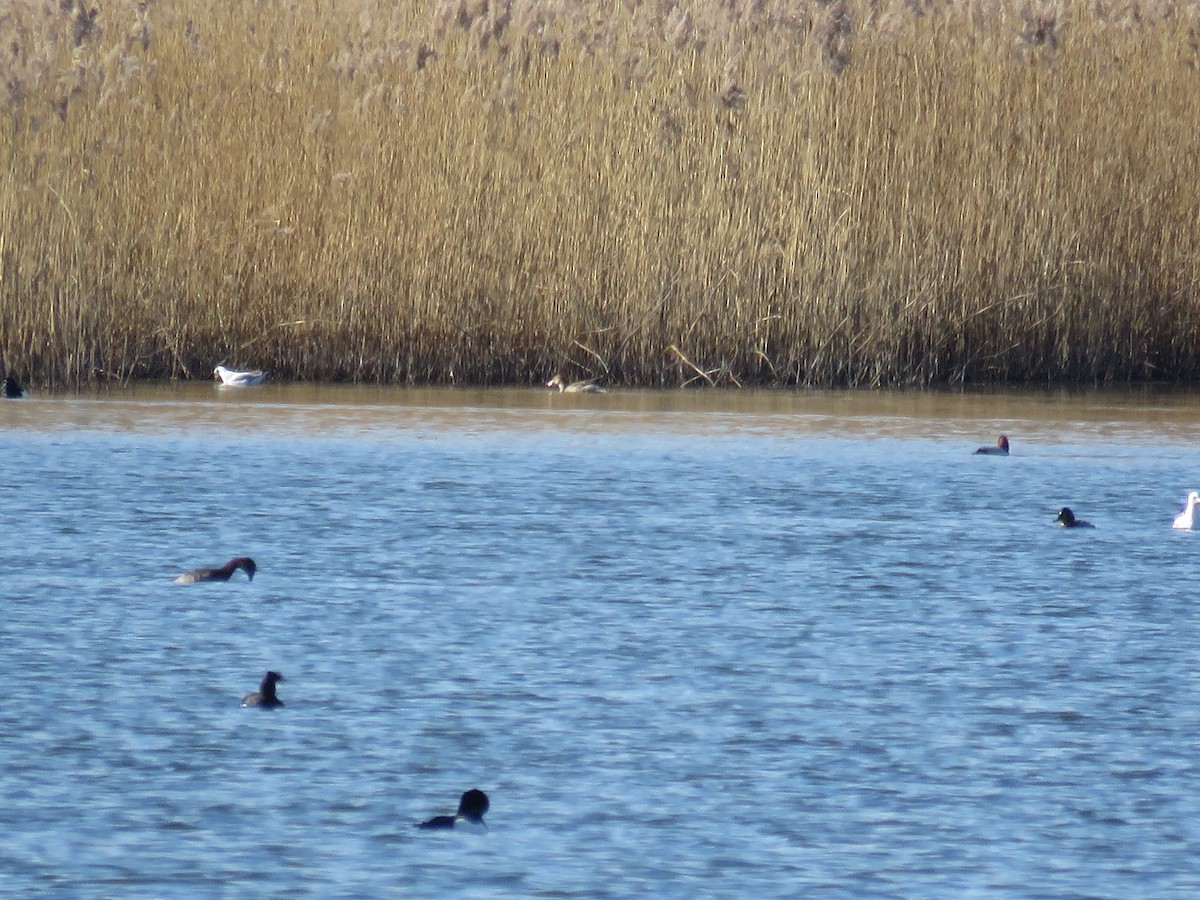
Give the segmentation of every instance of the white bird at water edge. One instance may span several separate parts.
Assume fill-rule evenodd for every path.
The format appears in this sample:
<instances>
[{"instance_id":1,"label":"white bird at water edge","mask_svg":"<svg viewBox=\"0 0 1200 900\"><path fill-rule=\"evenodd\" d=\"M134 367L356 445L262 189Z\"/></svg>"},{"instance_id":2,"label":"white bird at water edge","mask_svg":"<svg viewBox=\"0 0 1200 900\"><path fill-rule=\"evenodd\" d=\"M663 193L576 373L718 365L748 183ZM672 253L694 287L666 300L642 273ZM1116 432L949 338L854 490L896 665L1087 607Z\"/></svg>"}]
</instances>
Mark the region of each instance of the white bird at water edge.
<instances>
[{"instance_id":1,"label":"white bird at water edge","mask_svg":"<svg viewBox=\"0 0 1200 900\"><path fill-rule=\"evenodd\" d=\"M607 391L592 380L581 381L569 383L564 380L561 375L556 374L546 384L547 387L557 388L558 392L577 393L606 393Z\"/></svg>"},{"instance_id":2,"label":"white bird at water edge","mask_svg":"<svg viewBox=\"0 0 1200 900\"><path fill-rule=\"evenodd\" d=\"M219 364L214 370L214 376L220 379L223 386L249 386L261 384L266 377L266 373L261 370L254 370L242 371L229 369Z\"/></svg>"}]
</instances>

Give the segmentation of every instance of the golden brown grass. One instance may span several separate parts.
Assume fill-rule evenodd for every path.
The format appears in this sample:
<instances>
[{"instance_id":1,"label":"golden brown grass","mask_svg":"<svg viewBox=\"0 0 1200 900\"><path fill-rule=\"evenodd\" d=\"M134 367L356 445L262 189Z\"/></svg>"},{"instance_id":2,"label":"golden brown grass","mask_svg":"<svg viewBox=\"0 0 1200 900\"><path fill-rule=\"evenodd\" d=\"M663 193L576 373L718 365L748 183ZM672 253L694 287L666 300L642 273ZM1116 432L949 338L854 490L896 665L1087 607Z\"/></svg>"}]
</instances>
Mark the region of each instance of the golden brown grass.
<instances>
[{"instance_id":1,"label":"golden brown grass","mask_svg":"<svg viewBox=\"0 0 1200 900\"><path fill-rule=\"evenodd\" d=\"M0 196L0 367L49 385L141 377L206 377L216 362L267 368L281 377L421 382L535 382L556 371L632 384L865 384L1200 379L1200 58L1193 6L876 5L751 2L727 4L507 2L317 4L288 0L226 5L177 0L92 8L25 1L0 14L4 173Z\"/></svg>"}]
</instances>

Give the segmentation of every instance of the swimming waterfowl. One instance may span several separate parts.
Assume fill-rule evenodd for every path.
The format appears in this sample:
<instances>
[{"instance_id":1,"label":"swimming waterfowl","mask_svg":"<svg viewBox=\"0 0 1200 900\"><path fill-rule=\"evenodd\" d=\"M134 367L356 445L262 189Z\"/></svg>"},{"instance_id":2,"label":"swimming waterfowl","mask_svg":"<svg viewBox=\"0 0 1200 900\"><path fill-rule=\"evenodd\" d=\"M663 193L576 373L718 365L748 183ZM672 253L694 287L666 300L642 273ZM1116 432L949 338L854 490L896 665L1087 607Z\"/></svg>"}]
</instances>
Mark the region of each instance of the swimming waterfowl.
<instances>
[{"instance_id":1,"label":"swimming waterfowl","mask_svg":"<svg viewBox=\"0 0 1200 900\"><path fill-rule=\"evenodd\" d=\"M1196 511L1197 505L1200 505L1200 493L1193 491L1188 494L1184 509L1176 516L1173 523L1173 527L1177 529L1194 529L1196 521Z\"/></svg>"},{"instance_id":2,"label":"swimming waterfowl","mask_svg":"<svg viewBox=\"0 0 1200 900\"><path fill-rule=\"evenodd\" d=\"M1005 456L1009 455L1009 442L1006 435L1002 434L997 439L996 446L988 446L980 447L973 452L977 455L998 455Z\"/></svg>"},{"instance_id":3,"label":"swimming waterfowl","mask_svg":"<svg viewBox=\"0 0 1200 900\"><path fill-rule=\"evenodd\" d=\"M451 829L455 828L477 830L488 830L482 816L488 811L490 803L486 794L478 789L471 789L462 794L456 816L443 815L434 817L424 822L418 823L414 827L426 829Z\"/></svg>"},{"instance_id":4,"label":"swimming waterfowl","mask_svg":"<svg viewBox=\"0 0 1200 900\"><path fill-rule=\"evenodd\" d=\"M1089 522L1082 520L1076 518L1069 507L1063 507L1060 511L1056 519L1060 526L1067 528L1093 528L1096 527Z\"/></svg>"},{"instance_id":5,"label":"swimming waterfowl","mask_svg":"<svg viewBox=\"0 0 1200 900\"><path fill-rule=\"evenodd\" d=\"M4 387L5 397L8 399L18 399L25 396L25 391L14 376L8 375L6 378Z\"/></svg>"},{"instance_id":6,"label":"swimming waterfowl","mask_svg":"<svg viewBox=\"0 0 1200 900\"><path fill-rule=\"evenodd\" d=\"M173 582L177 584L188 584L201 582L228 581L234 572L240 568L246 572L248 579L252 581L257 568L254 560L248 557L238 557L231 560L220 567L195 569L180 575Z\"/></svg>"},{"instance_id":7,"label":"swimming waterfowl","mask_svg":"<svg viewBox=\"0 0 1200 900\"><path fill-rule=\"evenodd\" d=\"M263 370L252 370L242 371L228 369L222 365L217 365L214 370L214 376L220 379L223 386L249 386L261 384L267 375Z\"/></svg>"},{"instance_id":8,"label":"swimming waterfowl","mask_svg":"<svg viewBox=\"0 0 1200 900\"><path fill-rule=\"evenodd\" d=\"M557 388L559 392L574 393L603 393L607 391L597 384L590 380L581 381L569 383L564 380L561 375L556 374L547 382L546 386Z\"/></svg>"},{"instance_id":9,"label":"swimming waterfowl","mask_svg":"<svg viewBox=\"0 0 1200 900\"><path fill-rule=\"evenodd\" d=\"M246 695L242 700L242 707L276 708L285 705L276 695L276 684L284 680L283 674L273 671L267 671L260 683L259 691Z\"/></svg>"}]
</instances>

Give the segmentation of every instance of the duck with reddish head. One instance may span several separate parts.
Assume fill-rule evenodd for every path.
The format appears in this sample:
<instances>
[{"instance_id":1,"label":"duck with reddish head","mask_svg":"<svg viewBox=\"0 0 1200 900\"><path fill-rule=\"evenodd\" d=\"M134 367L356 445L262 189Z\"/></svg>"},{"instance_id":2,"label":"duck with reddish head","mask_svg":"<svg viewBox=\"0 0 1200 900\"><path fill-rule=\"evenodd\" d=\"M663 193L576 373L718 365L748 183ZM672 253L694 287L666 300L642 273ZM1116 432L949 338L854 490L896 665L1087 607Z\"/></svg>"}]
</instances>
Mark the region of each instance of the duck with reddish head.
<instances>
[{"instance_id":1,"label":"duck with reddish head","mask_svg":"<svg viewBox=\"0 0 1200 900\"><path fill-rule=\"evenodd\" d=\"M425 829L450 829L487 831L487 827L483 820L483 815L488 811L490 804L487 794L478 789L471 789L462 794L457 812L454 816L440 815L415 825L415 827Z\"/></svg>"},{"instance_id":2,"label":"duck with reddish head","mask_svg":"<svg viewBox=\"0 0 1200 900\"><path fill-rule=\"evenodd\" d=\"M248 580L253 580L257 567L253 559L246 557L237 557L218 567L194 569L178 576L173 582L177 584L188 584L206 582L228 582L236 570L241 569L247 574Z\"/></svg>"},{"instance_id":3,"label":"duck with reddish head","mask_svg":"<svg viewBox=\"0 0 1200 900\"><path fill-rule=\"evenodd\" d=\"M974 455L986 455L1009 456L1009 441L1005 433L998 436L995 446L986 446L980 447L974 451Z\"/></svg>"}]
</instances>

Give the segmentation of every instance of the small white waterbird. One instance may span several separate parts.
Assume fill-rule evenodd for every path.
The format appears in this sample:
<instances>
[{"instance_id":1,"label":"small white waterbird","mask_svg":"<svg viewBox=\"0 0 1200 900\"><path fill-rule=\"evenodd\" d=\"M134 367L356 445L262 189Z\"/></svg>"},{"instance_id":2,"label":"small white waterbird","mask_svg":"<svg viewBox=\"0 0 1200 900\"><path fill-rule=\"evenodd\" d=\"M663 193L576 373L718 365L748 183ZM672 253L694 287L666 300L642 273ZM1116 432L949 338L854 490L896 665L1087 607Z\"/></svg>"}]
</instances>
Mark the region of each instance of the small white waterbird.
<instances>
[{"instance_id":1,"label":"small white waterbird","mask_svg":"<svg viewBox=\"0 0 1200 900\"><path fill-rule=\"evenodd\" d=\"M1172 526L1177 529L1194 529L1196 520L1196 509L1200 502L1200 493L1193 491L1188 494L1185 507L1175 518Z\"/></svg>"},{"instance_id":2,"label":"small white waterbird","mask_svg":"<svg viewBox=\"0 0 1200 900\"><path fill-rule=\"evenodd\" d=\"M546 384L547 387L557 388L559 392L574 393L606 393L605 389L590 380L581 381L569 383L564 380L561 375L556 374Z\"/></svg>"},{"instance_id":3,"label":"small white waterbird","mask_svg":"<svg viewBox=\"0 0 1200 900\"><path fill-rule=\"evenodd\" d=\"M266 377L266 373L261 370L254 370L242 371L229 369L219 364L214 370L214 376L220 380L223 386L249 386L261 384Z\"/></svg>"}]
</instances>

